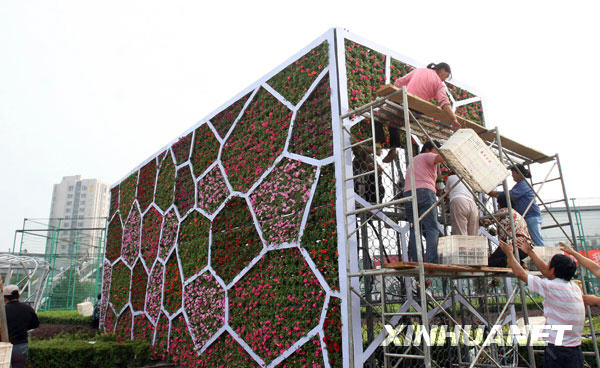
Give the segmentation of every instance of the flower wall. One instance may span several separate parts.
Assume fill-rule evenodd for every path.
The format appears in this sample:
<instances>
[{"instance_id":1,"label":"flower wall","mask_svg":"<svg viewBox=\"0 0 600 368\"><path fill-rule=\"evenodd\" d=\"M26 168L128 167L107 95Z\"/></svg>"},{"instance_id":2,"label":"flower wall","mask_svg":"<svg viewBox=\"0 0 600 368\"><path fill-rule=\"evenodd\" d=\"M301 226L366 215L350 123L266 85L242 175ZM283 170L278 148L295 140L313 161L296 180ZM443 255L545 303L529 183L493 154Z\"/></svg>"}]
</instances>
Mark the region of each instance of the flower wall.
<instances>
[{"instance_id":1,"label":"flower wall","mask_svg":"<svg viewBox=\"0 0 600 368\"><path fill-rule=\"evenodd\" d=\"M342 186L338 172L342 171L338 113L372 100L378 87L410 71L413 67L397 58L350 40L336 41L336 30L331 30L295 56L188 130L143 163L111 189L110 214L107 231L101 320L106 331L117 333L120 338L145 339L154 345L153 357L172 360L185 367L348 367L348 347L344 336L350 333L360 342L360 318L354 319L356 326L347 326L345 247L340 219ZM457 87L450 90L454 100L480 103L472 93ZM465 114L477 115L479 110L465 103Z\"/></svg>"},{"instance_id":2,"label":"flower wall","mask_svg":"<svg viewBox=\"0 0 600 368\"><path fill-rule=\"evenodd\" d=\"M172 360L185 367L250 366L313 367L338 366L342 361L339 275L335 201L334 132L331 67L334 40L329 36L317 40L301 54L183 134L115 186L111 193L111 216L108 229L103 292L103 319L105 328L123 338L144 339L154 344L154 357ZM330 331L336 325L337 334Z\"/></svg>"},{"instance_id":3,"label":"flower wall","mask_svg":"<svg viewBox=\"0 0 600 368\"><path fill-rule=\"evenodd\" d=\"M358 42L345 38L344 49L347 84L347 97L349 109L354 109L377 98L375 93L378 88L389 83L393 83L396 79L405 75L417 67L406 61L402 61L392 55L377 51L375 47L370 48ZM447 90L455 109L455 114L464 118L483 125L484 121L481 99L474 94L454 84L452 79L446 81Z\"/></svg>"}]
</instances>

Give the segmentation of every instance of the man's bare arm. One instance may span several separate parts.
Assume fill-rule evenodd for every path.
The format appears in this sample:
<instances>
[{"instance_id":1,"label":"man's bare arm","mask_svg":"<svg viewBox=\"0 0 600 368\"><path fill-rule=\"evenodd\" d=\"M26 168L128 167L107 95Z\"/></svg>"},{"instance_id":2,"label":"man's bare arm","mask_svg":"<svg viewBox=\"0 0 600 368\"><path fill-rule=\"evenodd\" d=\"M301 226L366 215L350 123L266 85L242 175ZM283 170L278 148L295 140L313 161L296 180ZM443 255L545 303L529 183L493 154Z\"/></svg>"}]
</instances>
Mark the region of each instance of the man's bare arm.
<instances>
[{"instance_id":1,"label":"man's bare arm","mask_svg":"<svg viewBox=\"0 0 600 368\"><path fill-rule=\"evenodd\" d=\"M559 242L559 245L561 245L561 250L572 256L576 258L576 259L580 264L591 272L595 277L600 278L600 265L599 265L593 261L576 251L570 246L563 242Z\"/></svg>"},{"instance_id":2,"label":"man's bare arm","mask_svg":"<svg viewBox=\"0 0 600 368\"><path fill-rule=\"evenodd\" d=\"M541 272L544 277L548 278L551 277L549 264L545 263L541 258L540 259L534 251L532 246L528 244L526 245L522 245L518 248L520 249L528 255L534 263L537 269Z\"/></svg>"},{"instance_id":3,"label":"man's bare arm","mask_svg":"<svg viewBox=\"0 0 600 368\"><path fill-rule=\"evenodd\" d=\"M583 300L585 305L593 306L596 305L600 305L600 297L599 297L592 295L583 295Z\"/></svg>"},{"instance_id":4,"label":"man's bare arm","mask_svg":"<svg viewBox=\"0 0 600 368\"><path fill-rule=\"evenodd\" d=\"M500 240L500 246L501 248L507 256L507 260L508 266L512 269L513 273L517 278L526 283L528 278L528 274L523 268L518 261L514 255L513 247L512 244L507 243Z\"/></svg>"}]
</instances>

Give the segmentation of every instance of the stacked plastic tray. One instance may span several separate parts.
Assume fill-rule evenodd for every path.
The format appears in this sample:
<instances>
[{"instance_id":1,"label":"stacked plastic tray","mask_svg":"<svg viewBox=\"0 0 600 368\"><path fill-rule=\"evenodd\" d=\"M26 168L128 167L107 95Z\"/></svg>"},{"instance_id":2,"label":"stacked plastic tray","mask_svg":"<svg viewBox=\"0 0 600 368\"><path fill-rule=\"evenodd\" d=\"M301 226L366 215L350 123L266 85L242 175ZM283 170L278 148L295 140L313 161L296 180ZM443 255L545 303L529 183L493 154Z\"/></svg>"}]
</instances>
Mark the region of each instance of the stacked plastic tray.
<instances>
[{"instance_id":1,"label":"stacked plastic tray","mask_svg":"<svg viewBox=\"0 0 600 368\"><path fill-rule=\"evenodd\" d=\"M440 147L440 151L446 159L448 165L460 176L466 181L473 190L483 193L488 193L496 188L510 173L499 160L497 156L472 129L461 129L456 132Z\"/></svg>"},{"instance_id":2,"label":"stacked plastic tray","mask_svg":"<svg viewBox=\"0 0 600 368\"><path fill-rule=\"evenodd\" d=\"M488 249L487 238L482 236L451 235L453 236L440 237L438 244L438 259L441 264L470 265L487 265L488 261Z\"/></svg>"}]
</instances>

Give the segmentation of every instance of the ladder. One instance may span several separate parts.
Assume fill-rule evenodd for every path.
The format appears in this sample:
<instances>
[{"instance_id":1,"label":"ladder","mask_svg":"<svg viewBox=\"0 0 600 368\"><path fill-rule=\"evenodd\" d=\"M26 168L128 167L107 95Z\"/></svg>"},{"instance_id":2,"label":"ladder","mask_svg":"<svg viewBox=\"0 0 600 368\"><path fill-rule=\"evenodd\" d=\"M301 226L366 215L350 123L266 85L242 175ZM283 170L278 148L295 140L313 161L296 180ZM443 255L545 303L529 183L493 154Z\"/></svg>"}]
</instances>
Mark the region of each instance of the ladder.
<instances>
[{"instance_id":1,"label":"ladder","mask_svg":"<svg viewBox=\"0 0 600 368\"><path fill-rule=\"evenodd\" d=\"M345 240L346 248L347 292L349 326L352 327L352 280L363 275L359 273L352 273L350 259L351 250L349 246L351 238L356 232L355 215L411 202L412 206L419 273L418 280L419 294L421 305L427 305L425 290L425 276L423 266L423 259L417 199L415 188L415 175L410 176L412 191L410 195L384 203L380 202L378 175L378 163L375 159L373 169L365 172L346 177L347 157L351 157L351 150L355 147L370 144L372 153L376 152L376 139L373 109L387 100L387 98L380 98L357 109L340 116L340 129L341 133L343 186ZM367 175L374 175L375 179L376 204L355 209L347 208L353 194L348 192L347 187L348 182ZM354 143L350 139L351 133L344 123L347 119L370 110L371 125L371 137ZM412 359L419 359L424 361L425 368L431 368L431 360L430 347L424 340L422 354L401 354L389 353L384 345L384 366L388 368L389 358ZM420 312L385 313L385 285L382 280L381 285L382 321L385 325L386 317L400 315L405 316L420 317L422 327L429 330L427 308L421 308ZM406 137L411 137L410 113L408 107L406 88L404 87L394 94L403 93L404 122ZM354 344L352 331L348 335L351 348L349 354L350 367L361 366L362 362L355 362L352 348ZM413 158L412 145L408 144L408 165L413 168ZM366 222L360 224L364 226Z\"/></svg>"},{"instance_id":2,"label":"ladder","mask_svg":"<svg viewBox=\"0 0 600 368\"><path fill-rule=\"evenodd\" d=\"M349 174L348 167L352 167L352 149L364 146L370 148L373 158L377 150L376 143L374 109L380 106L384 109L391 106L403 114L407 144L411 136L411 117L427 138L431 139L427 131L430 127L424 129L409 109L406 89L402 88L340 116L341 161L342 165L344 236L346 264L346 284L349 353L350 367L360 367L364 363L355 356L355 345L363 346L361 341L355 342L353 318L355 318L352 300L362 296L356 288L361 277L378 276L380 285L381 319L382 324L402 320L419 320L422 328L429 330L428 304L419 221L425 214L419 216L416 196L414 191L407 196L382 203L379 191L378 161L374 159L372 167L362 172ZM358 250L352 237L373 218L383 213L386 207L393 207L395 211L398 206L410 202L412 206L418 265L417 286L419 308L408 308L398 311L388 310L387 304L385 277L395 275L393 270L370 270L358 271L356 265L352 265L350 259ZM528 183L532 187L553 181L560 181L564 198L545 203L534 188L535 197L548 211L555 223L542 228L559 227L577 250L577 243L558 155L550 157L555 161L553 168L558 167L558 176L550 179L548 175L542 183ZM386 344L382 346L384 367L396 367L405 360L419 360L427 368L436 363L432 361L430 346L424 342L422 349L413 346L415 351L390 352ZM349 182L362 178L372 174L374 182L375 200L369 203L356 197L354 191L348 187ZM361 120L354 118L361 115L370 117L371 137L352 142L350 128ZM498 152L501 161L508 160L508 164L516 165L510 154L503 154L502 141L498 128L478 132L494 145ZM564 203L568 213L568 221L560 223L547 207L550 203ZM528 323L528 316L525 290L522 281L517 281L518 286L513 292L513 298L519 290L526 325ZM514 156L528 165L537 162L549 162L548 157L528 159L514 151L515 142L507 139ZM413 152L411 143L405 146L407 153L407 167L413 168ZM596 361L600 368L600 362L594 328L590 325ZM527 363L530 368L535 368L534 350L530 344L528 348L529 358ZM481 366L477 361L481 354L489 355L481 347L468 367ZM506 179L503 184L509 211L513 211ZM485 204L472 193L483 211L491 215ZM511 230L508 238L516 239L514 223L511 216ZM402 104L398 102L388 101L391 97L402 94ZM361 299L368 304L367 313L372 312L370 300ZM414 175L410 175L411 187L415 188ZM585 310L591 322L591 311L589 307ZM360 226L357 225L357 217L361 217ZM365 221L368 214L372 215ZM508 301L505 308L512 302Z\"/></svg>"}]
</instances>

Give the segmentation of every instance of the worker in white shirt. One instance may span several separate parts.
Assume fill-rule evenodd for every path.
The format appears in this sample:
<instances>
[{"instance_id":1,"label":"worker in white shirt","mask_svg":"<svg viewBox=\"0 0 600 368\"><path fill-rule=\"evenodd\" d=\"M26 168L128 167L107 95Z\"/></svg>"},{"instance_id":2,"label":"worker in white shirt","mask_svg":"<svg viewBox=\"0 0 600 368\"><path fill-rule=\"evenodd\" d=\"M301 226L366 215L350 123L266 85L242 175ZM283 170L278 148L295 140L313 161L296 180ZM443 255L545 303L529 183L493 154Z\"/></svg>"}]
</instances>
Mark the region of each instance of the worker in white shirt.
<instances>
[{"instance_id":1,"label":"worker in white shirt","mask_svg":"<svg viewBox=\"0 0 600 368\"><path fill-rule=\"evenodd\" d=\"M475 236L478 234L479 224L479 210L470 192L467 188L464 183L460 181L457 175L453 174L448 177L445 187L445 192L449 191L450 212L452 231L452 235L471 235Z\"/></svg>"}]
</instances>

